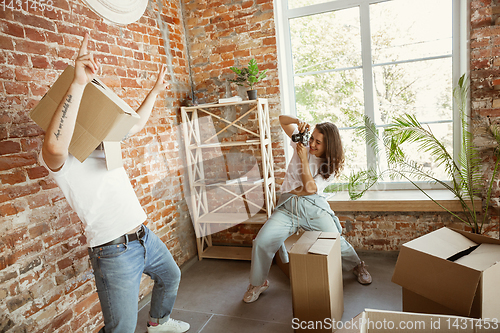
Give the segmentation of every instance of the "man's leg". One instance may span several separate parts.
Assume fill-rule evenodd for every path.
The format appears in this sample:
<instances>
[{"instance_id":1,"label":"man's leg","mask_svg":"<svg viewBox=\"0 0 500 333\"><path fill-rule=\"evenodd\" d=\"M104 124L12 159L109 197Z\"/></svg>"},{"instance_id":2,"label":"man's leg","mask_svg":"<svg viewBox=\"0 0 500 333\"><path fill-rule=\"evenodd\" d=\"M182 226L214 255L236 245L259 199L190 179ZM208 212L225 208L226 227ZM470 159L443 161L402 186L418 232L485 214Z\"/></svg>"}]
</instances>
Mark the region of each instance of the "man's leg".
<instances>
[{"instance_id":1,"label":"man's leg","mask_svg":"<svg viewBox=\"0 0 500 333\"><path fill-rule=\"evenodd\" d=\"M94 250L89 250L89 253L94 273L98 294L101 305L105 326L103 330L106 333L112 333L116 332L123 333L129 332L134 333L137 321L137 306L140 284L144 261L144 249L138 241L134 241L127 244L114 245L98 248Z\"/></svg>"},{"instance_id":2,"label":"man's leg","mask_svg":"<svg viewBox=\"0 0 500 333\"><path fill-rule=\"evenodd\" d=\"M145 228L146 234L143 239L144 246L146 250L145 259L146 263L144 273L150 276L154 281L154 286L152 292L150 316L150 321L159 324L163 324L169 320L177 294L181 276L180 270L165 244L149 229Z\"/></svg>"}]
</instances>

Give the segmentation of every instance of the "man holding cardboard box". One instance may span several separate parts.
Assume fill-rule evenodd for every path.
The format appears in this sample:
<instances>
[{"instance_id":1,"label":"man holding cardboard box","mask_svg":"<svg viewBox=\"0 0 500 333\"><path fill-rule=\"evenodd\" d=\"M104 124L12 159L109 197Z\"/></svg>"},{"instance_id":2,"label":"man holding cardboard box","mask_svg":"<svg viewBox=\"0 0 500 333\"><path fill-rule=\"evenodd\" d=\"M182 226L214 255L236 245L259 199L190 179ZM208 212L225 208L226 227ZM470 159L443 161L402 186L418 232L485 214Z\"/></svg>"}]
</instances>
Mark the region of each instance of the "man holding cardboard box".
<instances>
[{"instance_id":1,"label":"man holding cardboard box","mask_svg":"<svg viewBox=\"0 0 500 333\"><path fill-rule=\"evenodd\" d=\"M185 332L190 328L189 324L170 318L180 281L180 270L164 243L143 224L147 217L138 200L123 167L112 168L106 167L104 152L97 149L82 162L78 160L69 152L71 143L78 126L78 114L87 111L83 108L87 84L94 80L100 69L100 65L87 50L89 37L86 33L75 63L74 77L65 94L55 110L48 124L40 157L40 161L49 171L84 224L86 236L89 243L89 254L93 269L105 324L100 332L134 332L137 320L137 303L142 272L148 275L154 280L151 303L150 318L148 325L148 332ZM137 111L139 118L129 131L129 136L139 132L145 125L150 115L158 94L168 86L165 80L166 68L163 64L154 86Z\"/></svg>"}]
</instances>

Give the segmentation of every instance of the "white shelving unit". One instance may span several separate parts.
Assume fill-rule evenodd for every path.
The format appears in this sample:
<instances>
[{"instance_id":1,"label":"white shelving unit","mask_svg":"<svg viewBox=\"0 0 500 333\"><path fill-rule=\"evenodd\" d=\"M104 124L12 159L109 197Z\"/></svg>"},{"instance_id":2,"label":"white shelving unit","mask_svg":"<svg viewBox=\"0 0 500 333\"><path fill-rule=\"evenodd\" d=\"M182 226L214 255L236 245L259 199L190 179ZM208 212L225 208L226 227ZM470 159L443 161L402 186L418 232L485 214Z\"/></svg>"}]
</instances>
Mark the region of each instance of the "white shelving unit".
<instances>
[{"instance_id":1,"label":"white shelving unit","mask_svg":"<svg viewBox=\"0 0 500 333\"><path fill-rule=\"evenodd\" d=\"M218 246L212 245L211 233L211 224L226 224L233 225L238 223L253 224L264 224L274 209L276 201L274 170L268 101L260 98L256 100L218 104L208 104L189 107L181 107L182 123L190 191L190 211L196 234L199 259L209 258L251 260L251 248L240 246ZM205 178L205 168L203 162L203 152L210 148L214 148L256 146L260 146L261 158L259 168L261 179L250 179L244 178L228 181L224 179L219 182ZM243 200L246 205L250 205L261 212L252 216L247 213L230 213L222 212L224 207L228 207L234 200ZM204 129L199 120L204 116L209 116L218 121L225 123L223 128L214 134L203 135ZM207 195L207 190L211 187L217 187L229 195L231 199L215 207L209 204L210 199ZM248 134L249 139L242 141L237 141L238 135L232 135L221 142L216 138L231 127ZM222 108L232 107L248 108L234 120L230 121L222 117ZM246 194L258 189L262 189L264 196L264 205L259 205L249 199ZM245 127L242 120L247 119L254 112L258 122L258 130L250 129Z\"/></svg>"}]
</instances>

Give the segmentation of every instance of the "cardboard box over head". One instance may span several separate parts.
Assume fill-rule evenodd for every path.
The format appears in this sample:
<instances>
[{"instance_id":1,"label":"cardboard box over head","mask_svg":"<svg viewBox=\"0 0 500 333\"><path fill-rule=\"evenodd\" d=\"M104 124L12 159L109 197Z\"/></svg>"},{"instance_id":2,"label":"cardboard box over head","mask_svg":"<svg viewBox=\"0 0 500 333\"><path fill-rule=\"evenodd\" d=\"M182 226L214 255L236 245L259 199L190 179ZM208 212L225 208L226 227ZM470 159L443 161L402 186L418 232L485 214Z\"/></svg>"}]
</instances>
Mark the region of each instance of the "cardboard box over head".
<instances>
[{"instance_id":1,"label":"cardboard box over head","mask_svg":"<svg viewBox=\"0 0 500 333\"><path fill-rule=\"evenodd\" d=\"M296 241L290 251L290 273L294 319L301 323L313 321L322 321L341 320L344 308L343 303L343 287L341 257L340 233L307 231ZM332 332L331 328L314 330L316 332ZM302 324L297 330L307 329Z\"/></svg>"},{"instance_id":2,"label":"cardboard box over head","mask_svg":"<svg viewBox=\"0 0 500 333\"><path fill-rule=\"evenodd\" d=\"M495 318L500 321L500 289L498 285L500 278L500 240L494 239L464 231L444 227L435 231L403 244L396 265L391 281L403 287L403 310L411 312L445 314L487 319Z\"/></svg>"},{"instance_id":3,"label":"cardboard box over head","mask_svg":"<svg viewBox=\"0 0 500 333\"><path fill-rule=\"evenodd\" d=\"M335 333L409 333L413 332L418 333L436 333L440 332L447 333L491 333L500 331L500 324L495 321L487 321L479 319L472 319L466 317L402 312L366 309L362 313L350 320L345 322L340 322L342 327Z\"/></svg>"},{"instance_id":4,"label":"cardboard box over head","mask_svg":"<svg viewBox=\"0 0 500 333\"><path fill-rule=\"evenodd\" d=\"M109 88L96 78L86 86L80 105L73 136L69 148L69 153L82 162L103 142L105 151L107 168L112 169L122 165L120 141L124 138L132 127L140 118L138 114ZM65 96L68 89L74 78L74 67L68 66L36 106L30 113L30 118L46 131L54 113Z\"/></svg>"}]
</instances>

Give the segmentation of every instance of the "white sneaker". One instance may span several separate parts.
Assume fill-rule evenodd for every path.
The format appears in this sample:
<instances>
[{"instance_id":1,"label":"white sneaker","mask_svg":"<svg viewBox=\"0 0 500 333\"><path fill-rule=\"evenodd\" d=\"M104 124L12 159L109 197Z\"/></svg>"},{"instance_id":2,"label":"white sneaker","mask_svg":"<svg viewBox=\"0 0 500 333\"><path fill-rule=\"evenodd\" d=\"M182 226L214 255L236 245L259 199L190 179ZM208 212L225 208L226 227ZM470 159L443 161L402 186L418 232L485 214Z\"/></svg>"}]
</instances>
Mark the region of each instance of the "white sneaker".
<instances>
[{"instance_id":1,"label":"white sneaker","mask_svg":"<svg viewBox=\"0 0 500 333\"><path fill-rule=\"evenodd\" d=\"M244 302L249 303L256 301L261 293L269 288L269 282L267 279L262 286L254 286L250 284L247 290L244 295L243 300Z\"/></svg>"},{"instance_id":2,"label":"white sneaker","mask_svg":"<svg viewBox=\"0 0 500 333\"><path fill-rule=\"evenodd\" d=\"M367 267L364 261L361 261L353 270L353 274L356 275L359 283L364 285L371 284L372 282L372 278L370 274L367 270L366 267Z\"/></svg>"},{"instance_id":3,"label":"white sneaker","mask_svg":"<svg viewBox=\"0 0 500 333\"><path fill-rule=\"evenodd\" d=\"M156 326L149 326L149 324L148 323L147 332L150 333L181 333L185 332L189 330L190 326L188 323L170 318L167 322Z\"/></svg>"}]
</instances>

